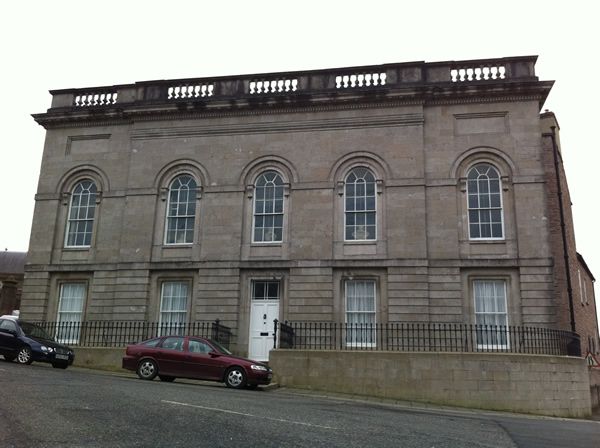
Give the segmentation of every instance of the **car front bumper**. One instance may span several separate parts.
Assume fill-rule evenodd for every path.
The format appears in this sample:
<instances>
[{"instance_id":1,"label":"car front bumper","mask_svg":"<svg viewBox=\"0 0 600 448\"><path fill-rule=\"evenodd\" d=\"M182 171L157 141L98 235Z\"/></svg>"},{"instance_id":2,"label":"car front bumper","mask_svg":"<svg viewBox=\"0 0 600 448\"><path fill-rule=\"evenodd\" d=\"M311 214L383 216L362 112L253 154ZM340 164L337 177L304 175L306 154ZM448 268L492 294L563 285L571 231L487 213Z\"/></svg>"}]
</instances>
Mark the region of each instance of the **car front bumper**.
<instances>
[{"instance_id":1,"label":"car front bumper","mask_svg":"<svg viewBox=\"0 0 600 448\"><path fill-rule=\"evenodd\" d=\"M32 354L33 354L33 361L38 362L42 362L54 364L61 364L72 365L74 361L74 355L58 355L61 356L66 356L67 359L56 358L57 354L53 352L51 353L46 352L39 350L41 351L34 350Z\"/></svg>"},{"instance_id":2,"label":"car front bumper","mask_svg":"<svg viewBox=\"0 0 600 448\"><path fill-rule=\"evenodd\" d=\"M265 371L249 370L248 375L247 382L250 384L267 385L271 382L273 375L272 371L268 372L269 371Z\"/></svg>"}]
</instances>

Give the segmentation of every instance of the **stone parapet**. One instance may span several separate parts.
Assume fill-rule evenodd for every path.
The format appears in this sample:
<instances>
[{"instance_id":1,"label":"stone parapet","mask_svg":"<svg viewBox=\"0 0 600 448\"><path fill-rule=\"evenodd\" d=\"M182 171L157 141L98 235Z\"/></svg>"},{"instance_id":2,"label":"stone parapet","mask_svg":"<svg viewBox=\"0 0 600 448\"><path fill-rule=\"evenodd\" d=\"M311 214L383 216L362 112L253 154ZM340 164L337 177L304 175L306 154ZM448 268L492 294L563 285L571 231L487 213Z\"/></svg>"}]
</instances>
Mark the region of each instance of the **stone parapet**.
<instances>
[{"instance_id":1,"label":"stone parapet","mask_svg":"<svg viewBox=\"0 0 600 448\"><path fill-rule=\"evenodd\" d=\"M493 59L438 62L433 63L419 62L399 63L330 69L169 80L144 81L131 84L50 91L53 96L52 106L47 113L34 115L36 121L48 129L61 126L66 123L102 121L106 123L127 122L166 113L181 114L215 113L221 110L237 110L262 108L273 109L306 107L313 104L322 107L326 104L380 100L383 94L387 101L407 101L419 103L423 101L456 101L457 87L463 97L505 95L510 91L512 96L516 91L501 86L516 85L520 95L538 95L541 107L553 82L540 82L535 74L536 55Z\"/></svg>"}]
</instances>

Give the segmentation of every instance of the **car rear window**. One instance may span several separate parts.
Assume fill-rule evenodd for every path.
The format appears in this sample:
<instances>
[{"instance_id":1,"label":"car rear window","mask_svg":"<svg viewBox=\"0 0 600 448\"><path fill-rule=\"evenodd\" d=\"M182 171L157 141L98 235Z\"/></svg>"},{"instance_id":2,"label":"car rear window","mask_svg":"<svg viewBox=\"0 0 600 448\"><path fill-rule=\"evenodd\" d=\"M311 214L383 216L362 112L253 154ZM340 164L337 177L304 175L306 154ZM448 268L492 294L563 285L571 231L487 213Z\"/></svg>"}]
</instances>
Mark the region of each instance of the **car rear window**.
<instances>
[{"instance_id":1,"label":"car rear window","mask_svg":"<svg viewBox=\"0 0 600 448\"><path fill-rule=\"evenodd\" d=\"M16 323L8 319L0 321L0 328L9 330L16 331L17 329Z\"/></svg>"},{"instance_id":2,"label":"car rear window","mask_svg":"<svg viewBox=\"0 0 600 448\"><path fill-rule=\"evenodd\" d=\"M155 347L159 344L162 339L163 338L156 338L158 339L154 339L143 342L142 341L139 345L147 346L151 347Z\"/></svg>"}]
</instances>

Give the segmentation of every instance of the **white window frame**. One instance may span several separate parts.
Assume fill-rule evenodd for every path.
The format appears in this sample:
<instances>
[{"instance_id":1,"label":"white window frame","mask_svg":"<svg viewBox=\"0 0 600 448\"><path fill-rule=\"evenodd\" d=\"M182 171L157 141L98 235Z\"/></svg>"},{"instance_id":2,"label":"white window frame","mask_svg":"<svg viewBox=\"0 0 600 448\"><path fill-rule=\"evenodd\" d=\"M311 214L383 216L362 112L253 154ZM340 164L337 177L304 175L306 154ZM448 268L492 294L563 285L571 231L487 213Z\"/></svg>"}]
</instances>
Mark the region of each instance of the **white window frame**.
<instances>
[{"instance_id":1,"label":"white window frame","mask_svg":"<svg viewBox=\"0 0 600 448\"><path fill-rule=\"evenodd\" d=\"M466 184L467 185L466 192L469 240L505 240L503 194L502 180L498 169L489 163L479 163L468 170ZM501 235L494 235L494 231L499 226ZM495 221L491 216L499 213L499 217ZM489 231L489 236L482 236L486 229ZM474 214L478 217L476 223L472 218ZM476 236L473 231L475 227L479 230ZM471 177L473 173L478 173L475 179ZM490 172L494 173L490 178Z\"/></svg>"},{"instance_id":2,"label":"white window frame","mask_svg":"<svg viewBox=\"0 0 600 448\"><path fill-rule=\"evenodd\" d=\"M188 308L190 301L190 281L163 281L161 285L161 292L159 314L159 336L169 334L180 334L185 328L187 322Z\"/></svg>"},{"instance_id":3,"label":"white window frame","mask_svg":"<svg viewBox=\"0 0 600 448\"><path fill-rule=\"evenodd\" d=\"M82 248L91 246L96 208L97 186L93 180L86 179L81 181L73 188L68 210L67 223L65 235L65 248ZM78 243L78 239L83 238L82 242Z\"/></svg>"},{"instance_id":4,"label":"white window frame","mask_svg":"<svg viewBox=\"0 0 600 448\"><path fill-rule=\"evenodd\" d=\"M71 283L61 283L59 290L59 301L57 313L57 321L56 338L60 343L69 344L76 344L79 340L87 284L82 282L73 282ZM66 324L66 329L62 327Z\"/></svg>"},{"instance_id":5,"label":"white window frame","mask_svg":"<svg viewBox=\"0 0 600 448\"><path fill-rule=\"evenodd\" d=\"M362 167L358 167L351 170L346 176L344 182L344 241L348 242L361 241L377 241L377 203L378 199L377 186L377 179L374 173L370 169ZM374 217L374 222L368 223L370 214ZM357 178L352 182L348 182L351 175ZM367 180L366 177L372 177L372 180ZM372 207L368 204L372 201ZM365 191L356 191L363 189Z\"/></svg>"},{"instance_id":6,"label":"white window frame","mask_svg":"<svg viewBox=\"0 0 600 448\"><path fill-rule=\"evenodd\" d=\"M164 245L189 245L194 243L194 233L196 222L195 218L197 206L196 202L197 198L197 183L193 176L185 174L174 179L169 185L164 240ZM177 183L179 184L176 188L174 187Z\"/></svg>"},{"instance_id":7,"label":"white window frame","mask_svg":"<svg viewBox=\"0 0 600 448\"><path fill-rule=\"evenodd\" d=\"M578 279L579 285L580 301L583 305L584 302L583 289L581 272L582 271L578 270Z\"/></svg>"},{"instance_id":8,"label":"white window frame","mask_svg":"<svg viewBox=\"0 0 600 448\"><path fill-rule=\"evenodd\" d=\"M281 296L281 281L277 280L252 280L251 300L280 300ZM265 284L264 289L265 293L261 296L256 296L256 286L259 284ZM277 284L277 291L275 295L271 294L272 290L269 286Z\"/></svg>"},{"instance_id":9,"label":"white window frame","mask_svg":"<svg viewBox=\"0 0 600 448\"><path fill-rule=\"evenodd\" d=\"M477 327L477 345L478 349L491 350L502 350L510 348L509 329L509 321L507 289L507 284L506 280L496 279L482 279L473 281L473 297L474 303L475 323ZM491 326L497 326L502 328L497 329L495 333L488 328ZM491 336L492 342L484 341L484 335L486 339ZM486 325L488 326L486 333L482 332ZM481 332L479 329L480 325L482 328Z\"/></svg>"},{"instance_id":10,"label":"white window frame","mask_svg":"<svg viewBox=\"0 0 600 448\"><path fill-rule=\"evenodd\" d=\"M268 171L261 174L257 179L254 185L253 208L252 243L281 243L283 240L283 231L285 208L285 184L282 176L277 171ZM265 185L259 185L262 181Z\"/></svg>"},{"instance_id":11,"label":"white window frame","mask_svg":"<svg viewBox=\"0 0 600 448\"><path fill-rule=\"evenodd\" d=\"M345 303L346 343L347 347L375 347L377 339L376 325L377 287L375 280L346 280L344 285L345 289L344 299ZM360 324L370 325L364 331L360 330L360 334L355 331ZM363 288L365 291L358 291L358 288ZM365 302L359 305L361 299Z\"/></svg>"}]
</instances>

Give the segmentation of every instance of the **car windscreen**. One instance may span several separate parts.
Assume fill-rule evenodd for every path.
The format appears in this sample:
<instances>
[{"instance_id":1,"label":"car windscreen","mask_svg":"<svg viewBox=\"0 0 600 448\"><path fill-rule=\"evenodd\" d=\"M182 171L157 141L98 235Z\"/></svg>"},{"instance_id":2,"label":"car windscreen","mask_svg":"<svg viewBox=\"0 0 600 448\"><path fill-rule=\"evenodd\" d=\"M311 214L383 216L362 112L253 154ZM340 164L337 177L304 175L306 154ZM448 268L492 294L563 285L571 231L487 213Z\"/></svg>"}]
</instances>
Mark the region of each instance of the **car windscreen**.
<instances>
[{"instance_id":1,"label":"car windscreen","mask_svg":"<svg viewBox=\"0 0 600 448\"><path fill-rule=\"evenodd\" d=\"M25 322L19 322L19 325L27 337L36 338L53 341L55 339L48 334L45 330L37 325Z\"/></svg>"},{"instance_id":2,"label":"car windscreen","mask_svg":"<svg viewBox=\"0 0 600 448\"><path fill-rule=\"evenodd\" d=\"M219 352L223 354L226 354L231 355L232 353L227 349L218 343L212 340L209 340L210 344Z\"/></svg>"}]
</instances>

